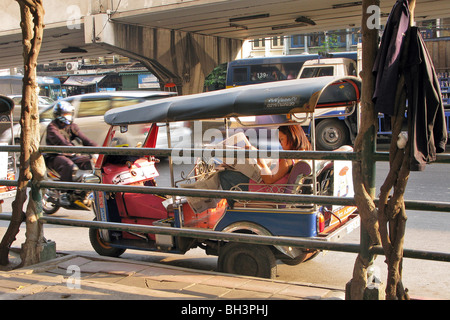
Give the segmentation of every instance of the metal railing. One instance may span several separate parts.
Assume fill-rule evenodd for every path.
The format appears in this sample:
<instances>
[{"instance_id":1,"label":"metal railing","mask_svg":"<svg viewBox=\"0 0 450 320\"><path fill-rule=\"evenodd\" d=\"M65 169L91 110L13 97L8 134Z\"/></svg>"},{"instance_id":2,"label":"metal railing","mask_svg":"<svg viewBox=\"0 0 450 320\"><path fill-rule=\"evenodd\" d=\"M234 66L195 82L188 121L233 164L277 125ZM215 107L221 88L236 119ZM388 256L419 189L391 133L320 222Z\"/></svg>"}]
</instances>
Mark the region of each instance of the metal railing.
<instances>
[{"instance_id":1,"label":"metal railing","mask_svg":"<svg viewBox=\"0 0 450 320\"><path fill-rule=\"evenodd\" d=\"M243 242L257 244L290 246L295 247L312 249L359 253L361 249L360 244L329 242L312 238L276 237L222 232L184 228L178 228L94 221L77 220L45 216L41 216L40 220L48 224L65 225L79 227L158 234L215 240ZM221 191L185 188L161 187L143 187L139 186L60 182L50 181L40 181L39 188L69 189L152 194L163 194L171 196L181 196L219 198L232 198L240 200L257 200L288 203L313 203L321 205L355 205L355 198L344 198L329 196L302 195L249 192ZM40 146L40 152L73 153L146 156L150 154L157 157L166 157L174 154L179 155L197 157L203 155L204 149L162 149L98 147L76 147ZM322 160L341 160L360 161L360 154L353 152L296 151L277 151L279 158ZM424 211L450 212L450 202L438 202L405 200L405 209ZM450 253L436 252L408 249L404 249L404 258L410 258L450 262ZM232 154L236 157L252 157L264 151L234 150ZM375 152L375 161L388 161L390 154L383 152ZM20 152L20 146L0 146L0 152ZM450 163L450 154L439 154L436 163ZM225 154L230 157L230 150L208 150L208 155L221 155ZM9 186L17 186L17 180L0 180L0 185ZM381 246L376 246L371 249L370 254L383 255L384 251ZM10 220L10 215L0 214L0 220ZM264 156L268 156L265 150Z\"/></svg>"}]
</instances>

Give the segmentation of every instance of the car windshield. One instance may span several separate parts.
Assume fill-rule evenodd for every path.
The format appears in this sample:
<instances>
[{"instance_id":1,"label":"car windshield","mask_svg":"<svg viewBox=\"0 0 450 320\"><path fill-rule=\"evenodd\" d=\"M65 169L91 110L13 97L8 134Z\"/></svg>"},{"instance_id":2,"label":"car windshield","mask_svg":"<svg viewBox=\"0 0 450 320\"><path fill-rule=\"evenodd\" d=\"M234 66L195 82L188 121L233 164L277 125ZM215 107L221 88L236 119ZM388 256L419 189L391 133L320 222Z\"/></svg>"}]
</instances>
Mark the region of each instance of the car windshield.
<instances>
[{"instance_id":1,"label":"car windshield","mask_svg":"<svg viewBox=\"0 0 450 320\"><path fill-rule=\"evenodd\" d=\"M52 99L48 97L44 96L40 96L39 98L39 102L42 104L53 104L55 101Z\"/></svg>"},{"instance_id":2,"label":"car windshield","mask_svg":"<svg viewBox=\"0 0 450 320\"><path fill-rule=\"evenodd\" d=\"M41 122L44 121L48 120L52 120L53 118L53 106L55 105L52 105L48 107L41 111L39 117Z\"/></svg>"}]
</instances>

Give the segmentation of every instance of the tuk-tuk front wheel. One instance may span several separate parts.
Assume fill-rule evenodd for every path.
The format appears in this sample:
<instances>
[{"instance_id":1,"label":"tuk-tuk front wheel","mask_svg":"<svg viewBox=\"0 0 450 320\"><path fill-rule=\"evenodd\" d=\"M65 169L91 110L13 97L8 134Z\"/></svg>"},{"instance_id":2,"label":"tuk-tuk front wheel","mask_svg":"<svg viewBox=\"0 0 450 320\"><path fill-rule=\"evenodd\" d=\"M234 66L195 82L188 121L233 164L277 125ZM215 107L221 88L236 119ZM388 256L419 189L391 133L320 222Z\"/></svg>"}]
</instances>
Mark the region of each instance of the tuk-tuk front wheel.
<instances>
[{"instance_id":1,"label":"tuk-tuk front wheel","mask_svg":"<svg viewBox=\"0 0 450 320\"><path fill-rule=\"evenodd\" d=\"M113 247L107 242L106 242L101 238L100 234L100 230L95 228L90 228L89 231L89 238L92 246L97 253L102 256L114 257L118 257L123 254L126 250L127 249Z\"/></svg>"},{"instance_id":2,"label":"tuk-tuk front wheel","mask_svg":"<svg viewBox=\"0 0 450 320\"><path fill-rule=\"evenodd\" d=\"M220 247L218 262L218 270L221 272L250 276L273 279L276 277L277 268L275 256L268 246L237 243L228 243L221 248Z\"/></svg>"}]
</instances>

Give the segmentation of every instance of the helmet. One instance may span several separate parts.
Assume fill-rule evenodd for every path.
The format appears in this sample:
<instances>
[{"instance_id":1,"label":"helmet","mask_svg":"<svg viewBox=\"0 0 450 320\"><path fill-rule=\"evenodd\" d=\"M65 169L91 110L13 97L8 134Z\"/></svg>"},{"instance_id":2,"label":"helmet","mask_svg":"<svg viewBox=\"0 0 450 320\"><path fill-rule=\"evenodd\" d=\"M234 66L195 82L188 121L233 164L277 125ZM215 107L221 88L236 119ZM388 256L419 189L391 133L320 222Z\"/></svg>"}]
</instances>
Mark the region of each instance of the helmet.
<instances>
[{"instance_id":1,"label":"helmet","mask_svg":"<svg viewBox=\"0 0 450 320\"><path fill-rule=\"evenodd\" d=\"M53 109L53 114L54 118L66 124L70 124L73 122L74 108L69 102L65 101L60 101L55 104L55 105Z\"/></svg>"}]
</instances>

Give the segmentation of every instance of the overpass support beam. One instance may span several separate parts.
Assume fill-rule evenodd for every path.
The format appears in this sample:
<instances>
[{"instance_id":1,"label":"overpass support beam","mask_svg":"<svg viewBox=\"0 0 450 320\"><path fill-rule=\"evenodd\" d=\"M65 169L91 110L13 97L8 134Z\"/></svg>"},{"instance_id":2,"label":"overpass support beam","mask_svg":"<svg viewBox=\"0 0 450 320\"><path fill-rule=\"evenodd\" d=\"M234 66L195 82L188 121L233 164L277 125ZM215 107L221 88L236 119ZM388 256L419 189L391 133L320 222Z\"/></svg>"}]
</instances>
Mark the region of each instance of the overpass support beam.
<instances>
[{"instance_id":1,"label":"overpass support beam","mask_svg":"<svg viewBox=\"0 0 450 320\"><path fill-rule=\"evenodd\" d=\"M84 21L85 27L85 39L86 43L107 47L113 52L132 58L141 62L164 84L172 82L176 84L180 94L189 94L202 92L205 77L218 65L236 59L242 47L242 40L223 38L166 29L158 29L141 26L120 23L110 19L109 14L98 14L91 16L86 16Z\"/></svg>"}]
</instances>

